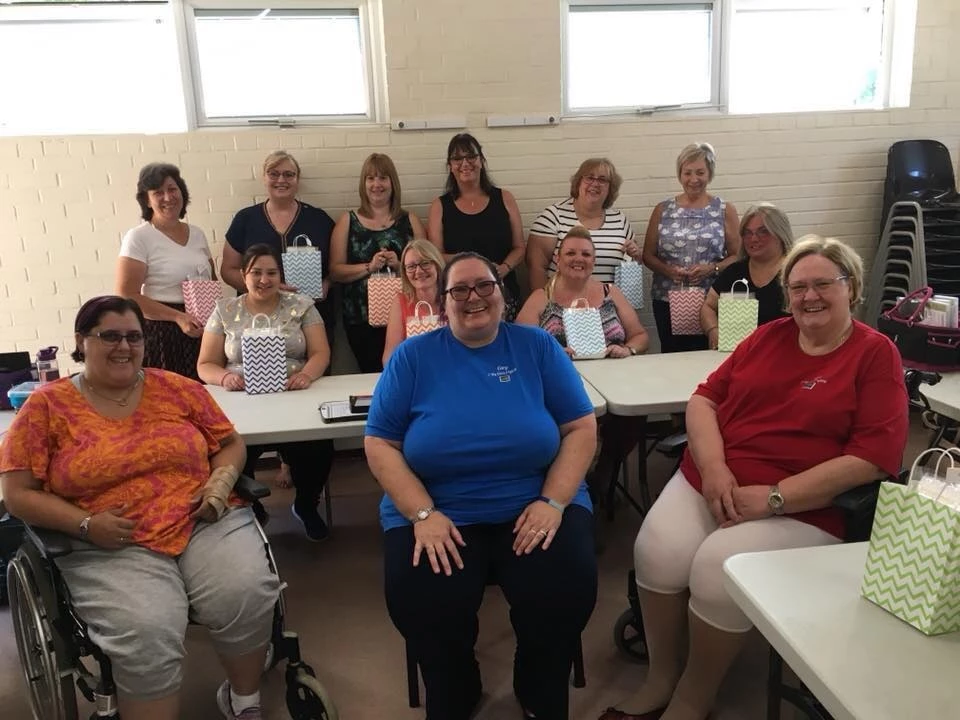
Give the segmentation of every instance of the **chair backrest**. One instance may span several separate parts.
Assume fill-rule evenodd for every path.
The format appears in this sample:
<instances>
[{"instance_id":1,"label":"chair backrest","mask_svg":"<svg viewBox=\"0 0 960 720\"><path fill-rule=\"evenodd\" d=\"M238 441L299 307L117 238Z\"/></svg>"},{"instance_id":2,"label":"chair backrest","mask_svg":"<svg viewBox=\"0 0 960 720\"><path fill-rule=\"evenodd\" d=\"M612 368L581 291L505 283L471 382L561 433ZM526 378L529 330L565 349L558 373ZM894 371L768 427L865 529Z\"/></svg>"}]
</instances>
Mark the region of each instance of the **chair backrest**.
<instances>
[{"instance_id":1,"label":"chair backrest","mask_svg":"<svg viewBox=\"0 0 960 720\"><path fill-rule=\"evenodd\" d=\"M907 140L894 143L888 150L887 178L894 201L914 199L920 202L956 191L953 165L949 151L942 143L934 140Z\"/></svg>"}]
</instances>

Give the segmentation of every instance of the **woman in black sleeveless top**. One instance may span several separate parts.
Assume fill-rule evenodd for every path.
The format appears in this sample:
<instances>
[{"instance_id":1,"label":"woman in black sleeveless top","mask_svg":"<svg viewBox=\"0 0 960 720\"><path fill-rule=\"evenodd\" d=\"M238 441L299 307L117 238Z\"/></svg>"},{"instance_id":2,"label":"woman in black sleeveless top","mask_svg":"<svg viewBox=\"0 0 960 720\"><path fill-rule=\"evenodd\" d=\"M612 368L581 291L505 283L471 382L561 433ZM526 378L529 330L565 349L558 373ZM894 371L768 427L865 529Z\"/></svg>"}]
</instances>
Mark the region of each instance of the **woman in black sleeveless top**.
<instances>
[{"instance_id":1,"label":"woman in black sleeveless top","mask_svg":"<svg viewBox=\"0 0 960 720\"><path fill-rule=\"evenodd\" d=\"M430 207L427 232L430 240L444 255L446 259L459 252L473 251L481 254L496 264L501 277L504 281L504 293L506 302L505 317L509 322L513 320L522 301L516 275L514 271L523 258L525 249L519 209L512 194L493 185L489 178L481 146L471 134L463 133L454 136L449 143L447 156L448 174L444 195L434 200Z\"/></svg>"}]
</instances>

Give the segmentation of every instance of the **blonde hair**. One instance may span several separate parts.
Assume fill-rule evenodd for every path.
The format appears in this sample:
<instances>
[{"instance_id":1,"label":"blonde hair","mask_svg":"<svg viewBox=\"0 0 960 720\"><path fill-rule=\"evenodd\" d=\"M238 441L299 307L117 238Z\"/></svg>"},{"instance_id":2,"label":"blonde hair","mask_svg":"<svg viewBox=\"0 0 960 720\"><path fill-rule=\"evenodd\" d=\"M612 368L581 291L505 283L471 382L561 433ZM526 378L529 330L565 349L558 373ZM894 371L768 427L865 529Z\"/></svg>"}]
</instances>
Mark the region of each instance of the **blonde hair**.
<instances>
[{"instance_id":1,"label":"blonde hair","mask_svg":"<svg viewBox=\"0 0 960 720\"><path fill-rule=\"evenodd\" d=\"M799 260L810 255L820 255L835 264L846 278L850 289L850 308L852 309L862 301L863 282L863 263L857 252L844 243L834 238L826 238L813 234L808 234L799 239L785 259L781 273L781 281L787 303L789 295L787 291L790 273Z\"/></svg>"},{"instance_id":2,"label":"blonde hair","mask_svg":"<svg viewBox=\"0 0 960 720\"><path fill-rule=\"evenodd\" d=\"M415 290L410 281L405 266L405 259L410 250L416 251L423 259L428 260L435 266L437 273L437 296L439 300L440 284L440 278L445 264L442 256L434 244L425 239L413 239L405 246L400 257L402 290L408 299L413 299L415 295ZM438 310L435 306L434 311Z\"/></svg>"},{"instance_id":3,"label":"blonde hair","mask_svg":"<svg viewBox=\"0 0 960 720\"><path fill-rule=\"evenodd\" d=\"M690 144L683 148L677 158L676 165L677 177L680 178L683 166L691 162L698 160L703 159L706 165L708 173L708 178L711 182L714 176L716 163L716 154L712 145L705 142L699 142Z\"/></svg>"},{"instance_id":4,"label":"blonde hair","mask_svg":"<svg viewBox=\"0 0 960 720\"><path fill-rule=\"evenodd\" d=\"M622 177L618 174L614 165L609 159L605 158L589 158L583 162L571 178L570 197L575 199L578 197L580 185L584 177L598 168L603 168L608 172L610 182L608 194L603 204L604 209L610 208L617 199L622 183Z\"/></svg>"},{"instance_id":5,"label":"blonde hair","mask_svg":"<svg viewBox=\"0 0 960 720\"><path fill-rule=\"evenodd\" d=\"M739 228L741 239L749 222L758 216L762 218L765 227L779 240L781 247L781 253L784 257L789 254L794 244L794 237L791 224L786 214L772 203L762 202L748 207L741 220ZM742 243L740 253L741 258L747 258L746 247Z\"/></svg>"},{"instance_id":6,"label":"blonde hair","mask_svg":"<svg viewBox=\"0 0 960 720\"><path fill-rule=\"evenodd\" d=\"M282 150L277 150L269 154L266 158L263 165L263 173L264 177L270 171L285 161L290 161L296 169L298 178L302 172L299 164L293 156L287 152Z\"/></svg>"},{"instance_id":7,"label":"blonde hair","mask_svg":"<svg viewBox=\"0 0 960 720\"><path fill-rule=\"evenodd\" d=\"M359 184L359 191L360 201L359 214L368 217L372 217L373 213L366 191L365 181L368 176L381 175L390 179L391 187L390 218L396 219L402 214L400 180L395 166L392 160L388 155L380 153L373 153L365 159L361 169Z\"/></svg>"}]
</instances>

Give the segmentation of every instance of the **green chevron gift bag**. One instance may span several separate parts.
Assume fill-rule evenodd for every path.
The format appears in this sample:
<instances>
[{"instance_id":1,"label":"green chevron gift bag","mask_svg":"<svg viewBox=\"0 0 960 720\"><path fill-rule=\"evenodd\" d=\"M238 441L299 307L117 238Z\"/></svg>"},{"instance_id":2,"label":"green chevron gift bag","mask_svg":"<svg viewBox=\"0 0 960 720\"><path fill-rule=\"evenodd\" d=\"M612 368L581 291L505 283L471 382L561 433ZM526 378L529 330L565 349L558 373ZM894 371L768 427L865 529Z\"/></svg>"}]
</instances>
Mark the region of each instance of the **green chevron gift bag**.
<instances>
[{"instance_id":1,"label":"green chevron gift bag","mask_svg":"<svg viewBox=\"0 0 960 720\"><path fill-rule=\"evenodd\" d=\"M916 459L909 486L884 482L881 486L861 589L863 596L929 636L960 631L960 485L953 476L960 468L954 466L954 456L947 451L934 448ZM930 452L942 454L937 467L948 457L950 464L946 481L934 474L915 478L919 460Z\"/></svg>"},{"instance_id":2,"label":"green chevron gift bag","mask_svg":"<svg viewBox=\"0 0 960 720\"><path fill-rule=\"evenodd\" d=\"M737 345L757 328L759 307L758 300L750 296L749 286L745 278L734 282L729 292L721 294L718 300L718 351L732 352ZM737 284L743 284L744 292L737 292Z\"/></svg>"}]
</instances>

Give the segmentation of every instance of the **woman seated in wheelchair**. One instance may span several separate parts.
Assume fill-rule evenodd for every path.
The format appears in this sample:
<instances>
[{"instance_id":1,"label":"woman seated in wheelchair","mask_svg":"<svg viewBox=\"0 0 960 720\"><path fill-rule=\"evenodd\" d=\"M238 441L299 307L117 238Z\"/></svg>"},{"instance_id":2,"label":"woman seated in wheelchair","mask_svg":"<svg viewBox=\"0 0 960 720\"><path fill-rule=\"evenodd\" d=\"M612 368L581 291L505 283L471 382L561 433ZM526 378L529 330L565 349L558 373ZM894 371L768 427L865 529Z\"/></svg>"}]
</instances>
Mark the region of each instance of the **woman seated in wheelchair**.
<instances>
[{"instance_id":1,"label":"woman seated in wheelchair","mask_svg":"<svg viewBox=\"0 0 960 720\"><path fill-rule=\"evenodd\" d=\"M230 493L246 458L244 444L224 414L200 384L164 370L142 368L144 350L143 315L134 301L105 295L83 304L75 319L76 360L85 364L81 373L43 386L31 395L11 425L0 458L3 497L11 513L29 524L73 536L75 550L55 561L71 594L74 609L87 624L90 638L111 660L121 716L130 720L177 719L185 634L189 617L208 628L228 678L217 693L217 703L225 718L259 719L259 689L280 582L270 569L252 510L237 505Z\"/></svg>"},{"instance_id":2,"label":"woman seated in wheelchair","mask_svg":"<svg viewBox=\"0 0 960 720\"><path fill-rule=\"evenodd\" d=\"M365 447L371 471L386 491L380 507L385 549L385 589L388 612L420 666L426 690L426 716L432 720L468 720L481 699L481 679L474 649L478 631L477 615L486 583L495 580L503 589L517 637L513 689L526 717L560 720L568 717L569 674L581 634L596 601L597 569L592 540L592 514L583 478L596 448L595 412L573 367L559 345L542 330L503 322L504 300L496 266L476 253L461 253L449 261L440 278L448 327L405 340L393 353L376 388L366 430Z\"/></svg>"},{"instance_id":3,"label":"woman seated in wheelchair","mask_svg":"<svg viewBox=\"0 0 960 720\"><path fill-rule=\"evenodd\" d=\"M650 659L648 678L635 694L600 717L604 720L659 718L666 720L704 720L710 711L722 679L741 648L752 625L724 589L722 565L726 559L737 553L839 543L844 535L843 518L831 505L832 498L847 490L899 472L908 430L907 402L899 353L887 338L851 317L851 311L861 299L862 263L854 251L838 241L809 235L797 243L786 258L782 269L790 317L766 323L738 345L733 353L695 392L687 407L688 449L680 467L648 514L635 542L634 555L642 618ZM681 647L689 636L689 650Z\"/></svg>"}]
</instances>

